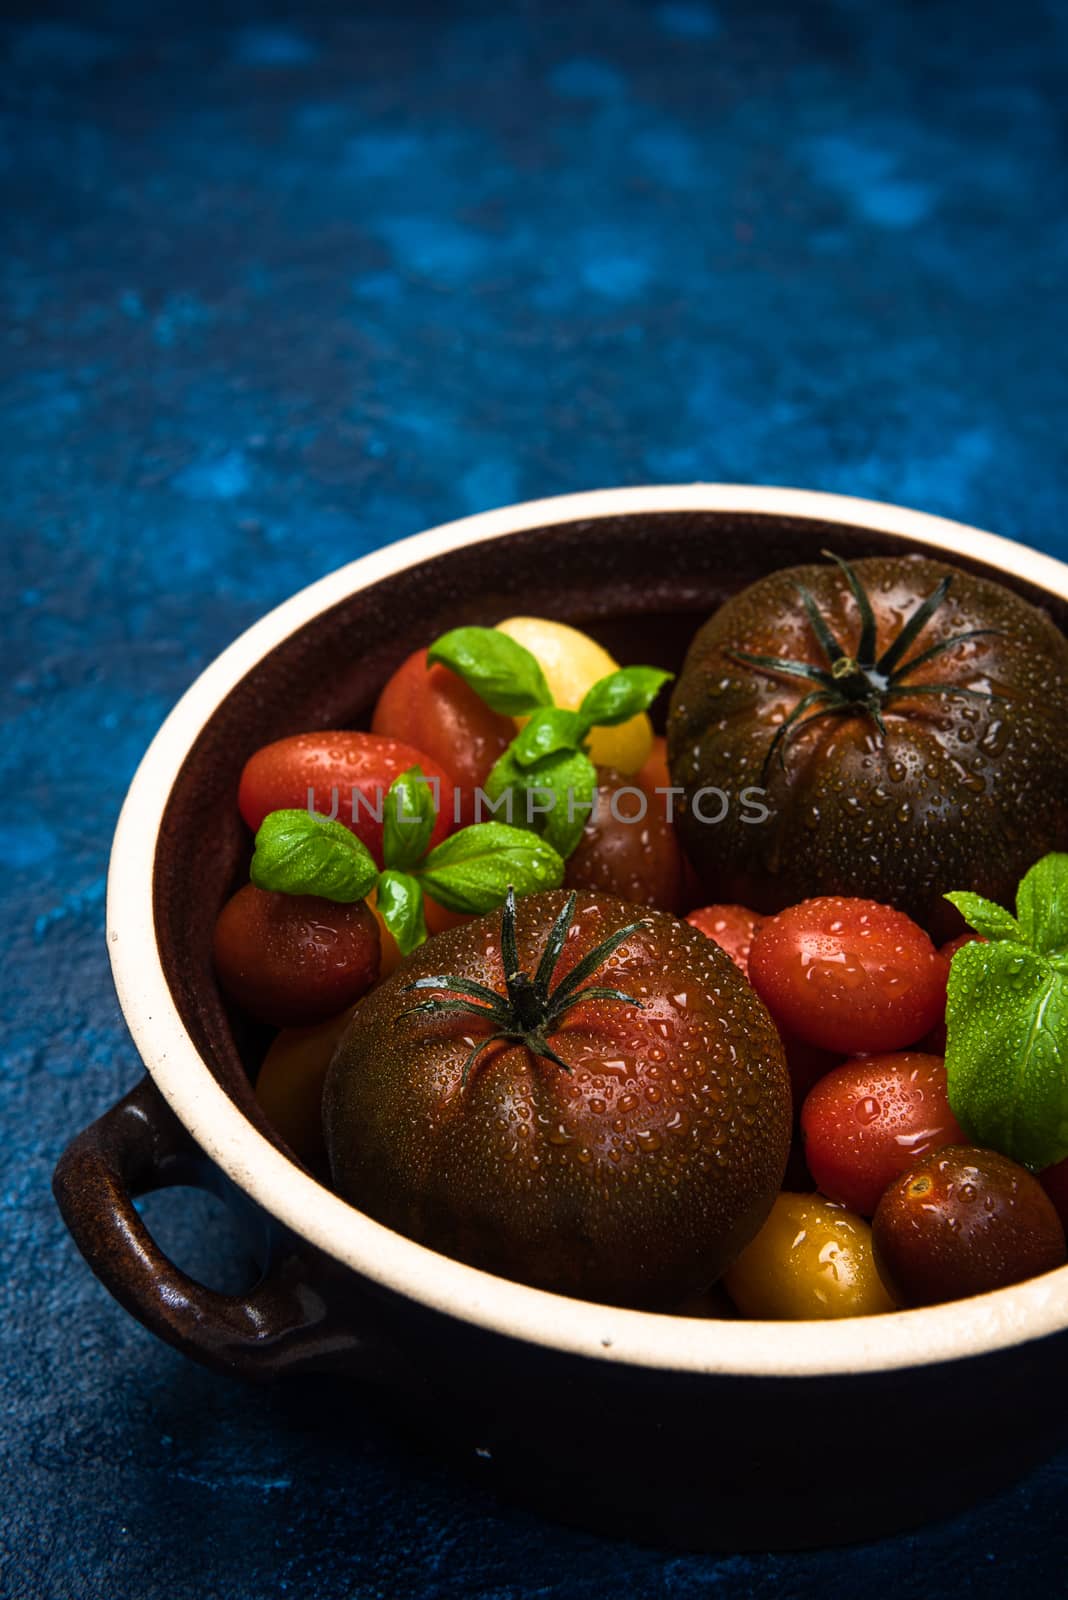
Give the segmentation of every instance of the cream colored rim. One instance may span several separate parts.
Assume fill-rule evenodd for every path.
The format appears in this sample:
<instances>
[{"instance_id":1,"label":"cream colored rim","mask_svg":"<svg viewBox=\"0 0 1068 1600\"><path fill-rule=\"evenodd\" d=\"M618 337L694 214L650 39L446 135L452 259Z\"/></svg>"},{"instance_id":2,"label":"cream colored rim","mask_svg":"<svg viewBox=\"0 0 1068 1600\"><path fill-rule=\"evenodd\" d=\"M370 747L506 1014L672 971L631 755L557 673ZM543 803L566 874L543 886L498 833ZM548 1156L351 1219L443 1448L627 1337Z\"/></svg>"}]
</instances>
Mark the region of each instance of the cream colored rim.
<instances>
[{"instance_id":1,"label":"cream colored rim","mask_svg":"<svg viewBox=\"0 0 1068 1600\"><path fill-rule=\"evenodd\" d=\"M202 727L228 692L274 647L325 609L390 575L464 545L492 540L529 528L608 516L708 510L837 522L892 534L972 557L1068 598L1068 566L1016 543L945 519L854 498L789 489L699 484L599 491L511 506L432 529L355 561L298 593L241 635L194 682L160 728L136 772L117 824L110 864L107 903L108 945L121 1008L146 1068L173 1109L209 1157L259 1204L312 1244L374 1282L464 1322L563 1352L657 1369L759 1376L817 1376L893 1369L986 1353L1068 1327L1068 1267L1011 1289L933 1309L834 1322L778 1323L690 1319L615 1309L547 1294L469 1268L391 1232L352 1208L292 1164L251 1126L216 1083L179 1019L162 969L154 933L152 894L154 853L162 813L181 765Z\"/></svg>"}]
</instances>

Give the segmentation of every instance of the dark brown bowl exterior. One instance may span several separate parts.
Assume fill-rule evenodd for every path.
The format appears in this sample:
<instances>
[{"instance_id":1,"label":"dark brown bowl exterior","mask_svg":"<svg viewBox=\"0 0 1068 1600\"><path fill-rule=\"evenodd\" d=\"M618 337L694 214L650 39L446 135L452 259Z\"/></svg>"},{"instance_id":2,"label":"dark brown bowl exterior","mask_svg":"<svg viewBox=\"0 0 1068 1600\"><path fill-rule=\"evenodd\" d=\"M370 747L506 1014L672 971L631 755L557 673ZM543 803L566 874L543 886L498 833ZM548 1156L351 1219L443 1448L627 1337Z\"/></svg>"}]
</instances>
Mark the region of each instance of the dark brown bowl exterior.
<instances>
[{"instance_id":1,"label":"dark brown bowl exterior","mask_svg":"<svg viewBox=\"0 0 1068 1600\"><path fill-rule=\"evenodd\" d=\"M1068 1334L1023 1343L1001 1353L934 1366L824 1378L764 1378L669 1372L564 1354L478 1328L381 1289L287 1235L249 1311L201 1300L182 1282L178 1314L160 1312L167 1267L131 1245L130 1194L173 1177L181 1134L169 1123L155 1146L144 1125L117 1136L110 1119L132 1115L120 1105L72 1145L57 1171L57 1193L80 1248L123 1303L171 1342L214 1367L260 1379L303 1368L373 1381L392 1407L481 1461L532 1502L565 1520L652 1541L711 1548L766 1548L829 1544L869 1537L944 1514L1007 1481L1051 1449L1065 1434L1064 1368ZM218 706L193 746L167 802L157 846L154 891L157 939L176 1007L197 1048L226 1094L268 1139L285 1149L258 1109L250 1083L266 1042L259 1031L232 1015L218 990L210 962L211 930L219 908L246 872L249 846L234 803L243 761L264 742L307 729L367 724L377 690L406 655L452 625L495 622L509 613L544 614L585 626L621 658L677 668L696 627L727 596L775 567L815 559L824 547L848 558L901 550L895 536L808 518L702 511L610 516L529 530L458 549L384 579L319 615L269 653ZM979 562L959 564L1009 583L1066 627L1066 603ZM150 1122L163 1116L158 1094L146 1091L135 1115ZM926 1448L933 1429L949 1446Z\"/></svg>"}]
</instances>

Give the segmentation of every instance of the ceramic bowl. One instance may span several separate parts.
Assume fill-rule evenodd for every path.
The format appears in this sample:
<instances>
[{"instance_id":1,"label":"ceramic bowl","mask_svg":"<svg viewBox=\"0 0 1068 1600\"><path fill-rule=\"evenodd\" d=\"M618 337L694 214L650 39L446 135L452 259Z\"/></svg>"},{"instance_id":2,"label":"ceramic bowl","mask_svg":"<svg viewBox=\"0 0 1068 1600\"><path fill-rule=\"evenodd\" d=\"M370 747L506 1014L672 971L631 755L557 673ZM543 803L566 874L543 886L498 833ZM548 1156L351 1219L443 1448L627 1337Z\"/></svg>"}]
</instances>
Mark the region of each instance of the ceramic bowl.
<instances>
[{"instance_id":1,"label":"ceramic bowl","mask_svg":"<svg viewBox=\"0 0 1068 1600\"><path fill-rule=\"evenodd\" d=\"M389 1231L336 1197L293 1157L260 1114L249 1081L263 1040L232 1018L218 992L208 952L216 912L247 870L248 843L233 800L242 763L262 743L308 728L361 725L391 670L447 627L533 612L584 625L623 657L677 667L694 628L729 594L776 567L815 559L826 546L847 557L918 550L1003 581L1068 626L1068 567L1023 546L940 519L865 501L783 489L694 485L599 492L514 506L429 531L358 560L302 591L247 631L198 678L159 730L132 783L115 835L108 886L107 939L120 1004L148 1075L128 1096L72 1142L56 1170L55 1189L65 1219L90 1266L125 1307L164 1339L211 1367L258 1380L306 1369L364 1381L393 1407L556 1516L638 1538L710 1547L818 1545L869 1536L950 1511L1022 1471L1065 1437L1064 1364L1068 1346L1068 1269L968 1301L865 1319L780 1324L642 1313L571 1300L478 1272ZM245 1295L220 1295L189 1279L156 1246L133 1202L149 1188L189 1182L218 1186L264 1221L270 1241L260 1281Z\"/></svg>"}]
</instances>

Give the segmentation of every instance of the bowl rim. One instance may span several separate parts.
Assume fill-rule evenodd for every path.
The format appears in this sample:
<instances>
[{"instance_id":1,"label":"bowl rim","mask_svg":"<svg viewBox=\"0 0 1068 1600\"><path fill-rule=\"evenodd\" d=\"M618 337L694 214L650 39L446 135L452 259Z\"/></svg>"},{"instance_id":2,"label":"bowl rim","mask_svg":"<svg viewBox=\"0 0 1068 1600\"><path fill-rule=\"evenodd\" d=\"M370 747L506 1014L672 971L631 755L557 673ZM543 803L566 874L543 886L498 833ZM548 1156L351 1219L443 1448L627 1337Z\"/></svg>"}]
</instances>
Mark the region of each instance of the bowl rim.
<instances>
[{"instance_id":1,"label":"bowl rim","mask_svg":"<svg viewBox=\"0 0 1068 1600\"><path fill-rule=\"evenodd\" d=\"M701 483L599 490L519 503L434 527L350 562L301 590L247 629L200 673L163 722L135 771L115 829L107 885L107 945L121 1010L146 1069L171 1107L210 1159L259 1205L320 1251L389 1291L478 1328L560 1352L655 1370L770 1378L813 1377L879 1372L988 1354L1068 1328L1068 1266L1015 1286L962 1301L875 1317L786 1323L687 1317L629 1310L559 1296L483 1272L426 1248L380 1225L341 1199L289 1159L256 1130L218 1084L182 1024L164 974L154 930L153 868L160 823L175 780L192 744L223 698L267 653L317 615L380 580L451 550L543 526L624 515L708 511L817 520L888 533L984 562L1068 599L1068 565L1018 543L953 521L884 503L807 490Z\"/></svg>"}]
</instances>

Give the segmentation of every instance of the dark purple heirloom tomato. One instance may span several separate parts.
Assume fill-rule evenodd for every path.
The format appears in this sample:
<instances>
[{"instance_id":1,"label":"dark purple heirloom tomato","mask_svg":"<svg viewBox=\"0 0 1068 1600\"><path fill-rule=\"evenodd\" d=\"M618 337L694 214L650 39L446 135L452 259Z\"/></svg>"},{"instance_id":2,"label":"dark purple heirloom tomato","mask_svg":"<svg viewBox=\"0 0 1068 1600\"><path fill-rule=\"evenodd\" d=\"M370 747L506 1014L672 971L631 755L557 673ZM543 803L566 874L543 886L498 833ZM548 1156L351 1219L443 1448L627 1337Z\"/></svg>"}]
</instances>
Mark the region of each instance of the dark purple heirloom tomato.
<instances>
[{"instance_id":1,"label":"dark purple heirloom tomato","mask_svg":"<svg viewBox=\"0 0 1068 1600\"><path fill-rule=\"evenodd\" d=\"M688 803L679 818L684 847L711 897L771 912L811 896L842 894L872 898L903 910L936 935L958 931L959 921L941 896L963 886L1009 904L1023 871L1041 856L1068 844L1068 641L1047 616L1001 585L921 557L875 557L779 570L727 601L697 633L672 695L667 744L673 781L685 789ZM693 815L693 799L704 786L739 796L749 786L765 787L770 819L755 823L737 802L717 824L704 824Z\"/></svg>"},{"instance_id":2,"label":"dark purple heirloom tomato","mask_svg":"<svg viewBox=\"0 0 1068 1600\"><path fill-rule=\"evenodd\" d=\"M1052 1201L1033 1174L1001 1154L977 1147L955 1144L929 1154L886 1189L873 1217L873 1248L879 1273L898 1305L919 1306L971 1296L1004 1287L1063 1265L1066 1257L1065 1234Z\"/></svg>"},{"instance_id":3,"label":"dark purple heirloom tomato","mask_svg":"<svg viewBox=\"0 0 1068 1600\"><path fill-rule=\"evenodd\" d=\"M600 894L554 892L530 896L426 942L360 1004L331 1064L324 1099L324 1125L335 1187L341 1195L389 1227L480 1268L561 1293L636 1306L668 1306L708 1287L762 1226L781 1182L790 1142L790 1092L782 1048L770 1016L729 957L704 935L675 917Z\"/></svg>"}]
</instances>

